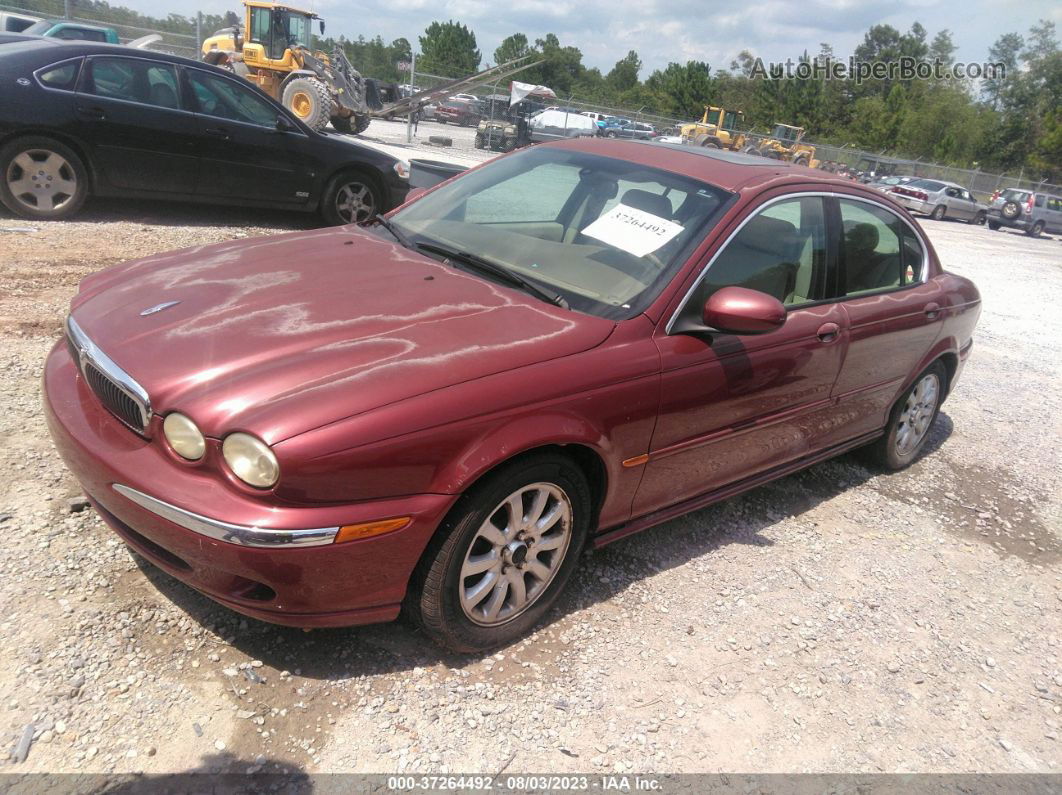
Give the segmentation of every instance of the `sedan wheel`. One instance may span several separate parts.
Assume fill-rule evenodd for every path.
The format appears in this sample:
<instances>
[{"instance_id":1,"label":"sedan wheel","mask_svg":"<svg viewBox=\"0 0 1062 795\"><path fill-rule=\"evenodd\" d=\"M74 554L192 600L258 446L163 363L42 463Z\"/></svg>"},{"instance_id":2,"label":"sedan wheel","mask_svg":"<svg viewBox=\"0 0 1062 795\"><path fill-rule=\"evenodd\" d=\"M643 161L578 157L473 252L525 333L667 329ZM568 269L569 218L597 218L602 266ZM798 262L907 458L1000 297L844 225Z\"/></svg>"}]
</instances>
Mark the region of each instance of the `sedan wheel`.
<instances>
[{"instance_id":1,"label":"sedan wheel","mask_svg":"<svg viewBox=\"0 0 1062 795\"><path fill-rule=\"evenodd\" d=\"M371 180L359 173L351 172L334 177L326 191L322 207L322 214L329 225L361 224L367 222L383 209L382 200L378 190Z\"/></svg>"},{"instance_id":2,"label":"sedan wheel","mask_svg":"<svg viewBox=\"0 0 1062 795\"><path fill-rule=\"evenodd\" d=\"M464 652L487 650L520 638L540 621L566 585L576 566L591 523L592 501L586 477L572 459L557 453L541 453L524 456L486 476L458 501L423 555L412 580L405 608L429 636L445 647Z\"/></svg>"},{"instance_id":3,"label":"sedan wheel","mask_svg":"<svg viewBox=\"0 0 1062 795\"><path fill-rule=\"evenodd\" d=\"M4 204L15 213L24 217L42 219L58 219L76 212L83 203L87 193L87 178L81 162L72 151L60 143L46 139L23 139L7 146L0 154L0 167L3 177L0 194Z\"/></svg>"},{"instance_id":4,"label":"sedan wheel","mask_svg":"<svg viewBox=\"0 0 1062 795\"><path fill-rule=\"evenodd\" d=\"M460 573L459 596L464 613L473 623L489 626L505 623L529 608L544 592L560 568L571 539L572 508L567 495L557 486L547 483L534 483L516 490L500 503L481 525L468 550Z\"/></svg>"},{"instance_id":5,"label":"sedan wheel","mask_svg":"<svg viewBox=\"0 0 1062 795\"><path fill-rule=\"evenodd\" d=\"M944 205L940 205L935 207L931 214L931 218L938 221L944 219L946 214L946 208Z\"/></svg>"},{"instance_id":6,"label":"sedan wheel","mask_svg":"<svg viewBox=\"0 0 1062 795\"><path fill-rule=\"evenodd\" d=\"M906 467L916 459L924 446L929 431L939 411L946 387L947 379L943 365L939 361L934 363L915 379L914 383L901 397L894 406L883 436L865 450L874 463L888 470L898 470Z\"/></svg>"}]
</instances>

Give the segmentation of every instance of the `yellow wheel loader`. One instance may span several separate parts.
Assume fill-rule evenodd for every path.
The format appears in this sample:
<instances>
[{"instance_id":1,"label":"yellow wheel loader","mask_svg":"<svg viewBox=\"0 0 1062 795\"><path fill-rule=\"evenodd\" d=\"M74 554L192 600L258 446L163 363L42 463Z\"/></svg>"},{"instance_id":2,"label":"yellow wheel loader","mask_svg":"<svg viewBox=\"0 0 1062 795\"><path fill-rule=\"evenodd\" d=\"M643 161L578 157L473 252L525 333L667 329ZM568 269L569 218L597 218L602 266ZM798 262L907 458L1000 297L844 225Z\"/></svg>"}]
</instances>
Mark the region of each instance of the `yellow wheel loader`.
<instances>
[{"instance_id":1,"label":"yellow wheel loader","mask_svg":"<svg viewBox=\"0 0 1062 795\"><path fill-rule=\"evenodd\" d=\"M500 79L535 65L524 58L494 67L471 77L452 81L433 89L402 98L396 85L364 77L353 67L341 46L336 45L330 54L311 50L312 22L317 19L322 36L325 29L324 21L313 12L263 0L244 0L245 16L244 24L218 31L203 42L202 51L204 61L230 70L245 77L281 103L313 129L321 130L330 122L336 131L359 133L367 128L372 118L399 115L469 85Z\"/></svg>"},{"instance_id":2,"label":"yellow wheel loader","mask_svg":"<svg viewBox=\"0 0 1062 795\"><path fill-rule=\"evenodd\" d=\"M730 111L712 106L706 106L701 120L680 126L680 134L684 143L722 149L739 150L745 147L745 135L738 130L744 123L744 113L740 111Z\"/></svg>"},{"instance_id":3,"label":"yellow wheel loader","mask_svg":"<svg viewBox=\"0 0 1062 795\"><path fill-rule=\"evenodd\" d=\"M745 147L745 151L767 157L791 162L795 164L817 168L820 162L815 157L815 149L812 145L802 143L804 128L778 123L771 136L758 144L752 144Z\"/></svg>"}]
</instances>

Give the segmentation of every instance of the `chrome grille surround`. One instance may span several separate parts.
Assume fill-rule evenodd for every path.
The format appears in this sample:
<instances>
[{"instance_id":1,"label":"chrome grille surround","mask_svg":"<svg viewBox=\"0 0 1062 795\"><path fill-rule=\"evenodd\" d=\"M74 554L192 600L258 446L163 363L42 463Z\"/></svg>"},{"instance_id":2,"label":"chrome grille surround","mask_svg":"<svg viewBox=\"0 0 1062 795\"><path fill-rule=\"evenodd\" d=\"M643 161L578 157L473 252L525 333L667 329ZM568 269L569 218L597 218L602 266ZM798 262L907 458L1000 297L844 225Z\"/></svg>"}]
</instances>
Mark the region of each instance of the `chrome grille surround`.
<instances>
[{"instance_id":1,"label":"chrome grille surround","mask_svg":"<svg viewBox=\"0 0 1062 795\"><path fill-rule=\"evenodd\" d=\"M149 396L142 386L92 342L72 317L68 316L65 323L67 344L83 378L100 401L113 415L137 433L145 435L152 413Z\"/></svg>"}]
</instances>

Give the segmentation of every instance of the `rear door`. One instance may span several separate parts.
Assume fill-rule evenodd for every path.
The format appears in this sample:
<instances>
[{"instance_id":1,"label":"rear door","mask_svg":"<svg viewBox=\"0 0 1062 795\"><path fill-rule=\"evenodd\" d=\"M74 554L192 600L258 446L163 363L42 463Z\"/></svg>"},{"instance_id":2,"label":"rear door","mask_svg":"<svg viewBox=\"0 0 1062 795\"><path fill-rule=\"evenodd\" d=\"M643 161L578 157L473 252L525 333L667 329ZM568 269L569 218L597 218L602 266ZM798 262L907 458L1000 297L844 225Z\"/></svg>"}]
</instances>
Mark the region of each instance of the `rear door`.
<instances>
[{"instance_id":1,"label":"rear door","mask_svg":"<svg viewBox=\"0 0 1062 795\"><path fill-rule=\"evenodd\" d=\"M225 198L290 205L307 203L312 198L318 162L313 153L314 141L281 110L263 98L242 80L192 67L185 67L195 118L201 154L198 167L198 195L214 199ZM280 115L290 122L291 129L278 131L277 120Z\"/></svg>"},{"instance_id":2,"label":"rear door","mask_svg":"<svg viewBox=\"0 0 1062 795\"><path fill-rule=\"evenodd\" d=\"M1049 232L1054 233L1062 233L1062 198L1050 195L1046 197L1046 225Z\"/></svg>"},{"instance_id":3,"label":"rear door","mask_svg":"<svg viewBox=\"0 0 1062 795\"><path fill-rule=\"evenodd\" d=\"M937 282L925 279L929 253L918 231L890 209L866 199L842 198L830 200L831 217L840 228L838 299L846 314L849 331L848 349L835 389L839 415L850 417L852 435L873 432L884 425L893 401L940 333L942 322L942 292Z\"/></svg>"},{"instance_id":4,"label":"rear door","mask_svg":"<svg viewBox=\"0 0 1062 795\"><path fill-rule=\"evenodd\" d=\"M195 117L182 103L176 67L173 63L128 56L103 55L87 57L75 99L75 111L80 123L80 134L91 148L100 188L116 193L139 192L189 196L194 192L197 157L197 131Z\"/></svg>"}]
</instances>

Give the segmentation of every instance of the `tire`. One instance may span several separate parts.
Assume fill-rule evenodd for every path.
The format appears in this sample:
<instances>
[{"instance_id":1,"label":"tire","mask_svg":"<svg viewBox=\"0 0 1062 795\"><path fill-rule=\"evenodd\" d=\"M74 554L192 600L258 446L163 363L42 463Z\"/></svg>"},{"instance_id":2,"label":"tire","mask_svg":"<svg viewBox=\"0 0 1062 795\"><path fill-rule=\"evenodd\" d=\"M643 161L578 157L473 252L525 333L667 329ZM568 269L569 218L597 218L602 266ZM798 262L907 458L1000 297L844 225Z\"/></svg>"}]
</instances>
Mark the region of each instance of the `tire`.
<instances>
[{"instance_id":1,"label":"tire","mask_svg":"<svg viewBox=\"0 0 1062 795\"><path fill-rule=\"evenodd\" d=\"M282 104L292 112L302 121L316 131L321 131L326 127L332 116L333 102L328 87L322 82L314 78L297 78L292 80L284 87L282 95Z\"/></svg>"},{"instance_id":2,"label":"tire","mask_svg":"<svg viewBox=\"0 0 1062 795\"><path fill-rule=\"evenodd\" d=\"M997 231L1001 228L1001 224L999 222L988 220L987 223L988 228L993 231Z\"/></svg>"},{"instance_id":3,"label":"tire","mask_svg":"<svg viewBox=\"0 0 1062 795\"><path fill-rule=\"evenodd\" d=\"M419 562L406 603L407 610L428 636L443 647L460 652L482 651L512 642L530 631L544 616L569 581L590 530L592 503L586 476L567 456L542 452L507 464L482 480L458 502ZM533 526L535 519L555 513L559 518L538 536L538 545L550 544L537 554ZM468 573L466 568L472 559L489 567ZM513 498L519 498L517 520L508 506ZM514 583L523 582L523 602Z\"/></svg>"},{"instance_id":4,"label":"tire","mask_svg":"<svg viewBox=\"0 0 1062 795\"><path fill-rule=\"evenodd\" d=\"M384 211L383 197L377 181L363 172L355 170L348 170L335 175L328 183L321 205L321 214L327 224L332 226L356 223L363 224L369 221L378 213Z\"/></svg>"},{"instance_id":5,"label":"tire","mask_svg":"<svg viewBox=\"0 0 1062 795\"><path fill-rule=\"evenodd\" d=\"M510 152L516 149L517 145L517 141L515 138L507 137L503 139L501 146L501 151L506 152Z\"/></svg>"},{"instance_id":6,"label":"tire","mask_svg":"<svg viewBox=\"0 0 1062 795\"><path fill-rule=\"evenodd\" d=\"M349 134L353 131L352 122L352 117L334 116L330 120L334 130L344 134Z\"/></svg>"},{"instance_id":7,"label":"tire","mask_svg":"<svg viewBox=\"0 0 1062 795\"><path fill-rule=\"evenodd\" d=\"M946 207L943 205L937 205L934 209L930 215L931 219L938 221L944 220L946 215Z\"/></svg>"},{"instance_id":8,"label":"tire","mask_svg":"<svg viewBox=\"0 0 1062 795\"><path fill-rule=\"evenodd\" d=\"M968 221L969 224L974 225L984 225L986 222L986 212L980 211L975 214L975 216Z\"/></svg>"},{"instance_id":9,"label":"tire","mask_svg":"<svg viewBox=\"0 0 1062 795\"><path fill-rule=\"evenodd\" d=\"M864 449L871 462L886 470L895 471L905 468L916 459L924 446L929 431L936 419L947 388L947 378L944 366L940 361L936 361L920 374L893 407L883 437ZM932 405L928 405L929 399L926 391L931 383L934 390ZM924 390L919 394L920 386Z\"/></svg>"},{"instance_id":10,"label":"tire","mask_svg":"<svg viewBox=\"0 0 1062 795\"><path fill-rule=\"evenodd\" d=\"M17 216L37 220L57 220L71 216L80 210L89 193L89 179L87 169L78 155L67 146L51 138L34 136L15 139L0 149L0 202Z\"/></svg>"},{"instance_id":11,"label":"tire","mask_svg":"<svg viewBox=\"0 0 1062 795\"><path fill-rule=\"evenodd\" d=\"M1032 237L1040 237L1044 230L1045 226L1044 221L1037 221L1027 230L1026 234Z\"/></svg>"},{"instance_id":12,"label":"tire","mask_svg":"<svg viewBox=\"0 0 1062 795\"><path fill-rule=\"evenodd\" d=\"M1017 202L1011 201L1006 201L1000 209L1001 216L1006 219L1012 221L1018 218L1021 212L1021 208Z\"/></svg>"},{"instance_id":13,"label":"tire","mask_svg":"<svg viewBox=\"0 0 1062 795\"><path fill-rule=\"evenodd\" d=\"M808 166L809 162L809 158L805 155L798 155L793 162L795 165L802 166Z\"/></svg>"},{"instance_id":14,"label":"tire","mask_svg":"<svg viewBox=\"0 0 1062 795\"><path fill-rule=\"evenodd\" d=\"M371 121L371 116L366 114L364 115L353 115L354 123L353 130L354 134L360 134L366 130L369 126Z\"/></svg>"},{"instance_id":15,"label":"tire","mask_svg":"<svg viewBox=\"0 0 1062 795\"><path fill-rule=\"evenodd\" d=\"M614 131L610 131L606 133L606 137L614 139L618 137L618 134Z\"/></svg>"},{"instance_id":16,"label":"tire","mask_svg":"<svg viewBox=\"0 0 1062 795\"><path fill-rule=\"evenodd\" d=\"M482 135L476 134L474 141L474 147L478 149L483 149L485 145L484 139Z\"/></svg>"},{"instance_id":17,"label":"tire","mask_svg":"<svg viewBox=\"0 0 1062 795\"><path fill-rule=\"evenodd\" d=\"M710 139L706 139L701 145L702 147L709 148L720 149L722 148L718 141Z\"/></svg>"},{"instance_id":18,"label":"tire","mask_svg":"<svg viewBox=\"0 0 1062 795\"><path fill-rule=\"evenodd\" d=\"M758 155L760 150L754 145L750 144L743 148L742 152L747 154L751 154Z\"/></svg>"}]
</instances>

